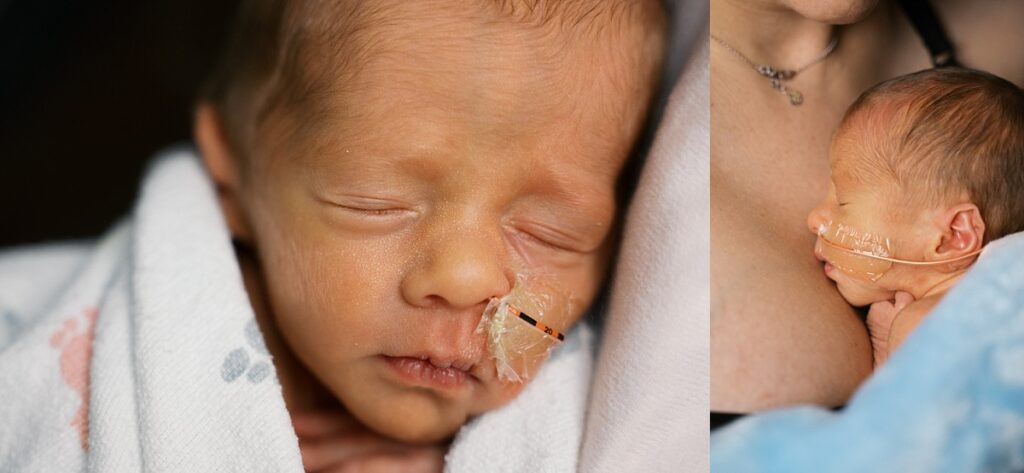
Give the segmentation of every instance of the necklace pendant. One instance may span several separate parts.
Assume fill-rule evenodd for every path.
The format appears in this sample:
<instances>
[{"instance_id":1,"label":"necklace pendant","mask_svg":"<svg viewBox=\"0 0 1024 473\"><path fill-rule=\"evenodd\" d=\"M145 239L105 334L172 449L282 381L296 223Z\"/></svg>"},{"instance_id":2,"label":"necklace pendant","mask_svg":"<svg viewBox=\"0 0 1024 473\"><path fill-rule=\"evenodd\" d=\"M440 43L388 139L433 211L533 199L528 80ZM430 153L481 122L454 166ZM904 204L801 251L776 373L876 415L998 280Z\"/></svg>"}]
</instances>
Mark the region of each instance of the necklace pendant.
<instances>
[{"instance_id":1,"label":"necklace pendant","mask_svg":"<svg viewBox=\"0 0 1024 473\"><path fill-rule=\"evenodd\" d=\"M796 73L794 70L778 69L768 65L757 65L755 68L758 73L774 81L785 81L791 79Z\"/></svg>"},{"instance_id":2,"label":"necklace pendant","mask_svg":"<svg viewBox=\"0 0 1024 473\"><path fill-rule=\"evenodd\" d=\"M791 105L798 106L803 103L803 96L801 92L791 89L785 90L785 92L789 99Z\"/></svg>"},{"instance_id":3,"label":"necklace pendant","mask_svg":"<svg viewBox=\"0 0 1024 473\"><path fill-rule=\"evenodd\" d=\"M810 61L794 69L778 69L767 64L758 64L732 46L711 33L711 39L741 59L750 66L760 75L768 79L773 90L786 95L792 106L799 106L805 101L802 93L787 87L786 83L802 72L826 59L835 49L838 42L838 36L834 35L829 43L821 53Z\"/></svg>"},{"instance_id":4,"label":"necklace pendant","mask_svg":"<svg viewBox=\"0 0 1024 473\"><path fill-rule=\"evenodd\" d=\"M757 65L755 69L760 74L770 79L777 79L776 74L777 76L777 70L772 67L768 65Z\"/></svg>"}]
</instances>

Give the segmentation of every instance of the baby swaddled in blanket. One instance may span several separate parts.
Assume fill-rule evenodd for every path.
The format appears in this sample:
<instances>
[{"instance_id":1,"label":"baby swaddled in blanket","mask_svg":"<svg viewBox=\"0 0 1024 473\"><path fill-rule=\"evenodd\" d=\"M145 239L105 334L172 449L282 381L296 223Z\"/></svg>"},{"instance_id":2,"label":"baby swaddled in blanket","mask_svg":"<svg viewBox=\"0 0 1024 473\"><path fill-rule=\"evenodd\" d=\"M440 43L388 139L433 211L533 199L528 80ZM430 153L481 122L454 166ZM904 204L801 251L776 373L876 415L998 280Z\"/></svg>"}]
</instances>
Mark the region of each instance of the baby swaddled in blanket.
<instances>
[{"instance_id":1,"label":"baby swaddled in blanket","mask_svg":"<svg viewBox=\"0 0 1024 473\"><path fill-rule=\"evenodd\" d=\"M585 330L571 330L598 293L608 268L621 201L618 183L654 91L664 31L660 2L643 0L563 2L479 1L258 1L243 1L224 59L210 79L196 112L195 137L199 156L181 150L151 168L135 211L95 245L17 250L0 257L0 471L314 471L362 465L431 472L441 468L448 442L468 420L512 402L534 378L554 387L532 409L564 408L559 389L585 399L586 375L572 377L586 362L537 372L553 348L558 363L570 348L587 357ZM533 448L545 462L543 436ZM569 446L560 453L575 462L576 450Z\"/></svg>"}]
</instances>

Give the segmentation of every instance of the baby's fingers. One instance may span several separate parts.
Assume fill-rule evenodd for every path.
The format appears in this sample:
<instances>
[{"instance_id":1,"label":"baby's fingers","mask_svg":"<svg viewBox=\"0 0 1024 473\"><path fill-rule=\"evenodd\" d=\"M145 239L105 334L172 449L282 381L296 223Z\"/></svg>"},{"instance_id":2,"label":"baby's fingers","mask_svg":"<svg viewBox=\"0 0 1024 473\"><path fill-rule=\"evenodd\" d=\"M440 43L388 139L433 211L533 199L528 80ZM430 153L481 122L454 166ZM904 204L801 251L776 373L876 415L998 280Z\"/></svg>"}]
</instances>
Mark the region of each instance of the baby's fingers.
<instances>
[{"instance_id":1,"label":"baby's fingers","mask_svg":"<svg viewBox=\"0 0 1024 473\"><path fill-rule=\"evenodd\" d=\"M300 412L292 414L292 423L298 437L303 438L313 438L327 436L333 436L342 432L352 430L357 424L354 418L346 412L340 409L335 410L324 410Z\"/></svg>"},{"instance_id":2,"label":"baby's fingers","mask_svg":"<svg viewBox=\"0 0 1024 473\"><path fill-rule=\"evenodd\" d=\"M902 291L897 291L894 296L894 310L898 312L914 301L914 297L910 293Z\"/></svg>"},{"instance_id":3,"label":"baby's fingers","mask_svg":"<svg viewBox=\"0 0 1024 473\"><path fill-rule=\"evenodd\" d=\"M867 320L869 326L887 325L891 320L892 315L896 312L894 302L892 301L880 301L871 304L868 311Z\"/></svg>"},{"instance_id":4,"label":"baby's fingers","mask_svg":"<svg viewBox=\"0 0 1024 473\"><path fill-rule=\"evenodd\" d=\"M391 450L401 450L408 448L395 441L389 440L373 434L363 433L359 434L347 434L309 439L300 439L299 446L304 468L312 472L321 471L327 468L370 453Z\"/></svg>"},{"instance_id":5,"label":"baby's fingers","mask_svg":"<svg viewBox=\"0 0 1024 473\"><path fill-rule=\"evenodd\" d=\"M873 339L883 339L887 338L890 327L898 311L892 301L880 301L872 304L869 309L867 317L867 328Z\"/></svg>"},{"instance_id":6,"label":"baby's fingers","mask_svg":"<svg viewBox=\"0 0 1024 473\"><path fill-rule=\"evenodd\" d=\"M401 451L385 451L373 452L350 458L326 470L330 473L347 473L354 472L377 473L439 473L443 471L444 461L444 450L438 447L409 447Z\"/></svg>"}]
</instances>

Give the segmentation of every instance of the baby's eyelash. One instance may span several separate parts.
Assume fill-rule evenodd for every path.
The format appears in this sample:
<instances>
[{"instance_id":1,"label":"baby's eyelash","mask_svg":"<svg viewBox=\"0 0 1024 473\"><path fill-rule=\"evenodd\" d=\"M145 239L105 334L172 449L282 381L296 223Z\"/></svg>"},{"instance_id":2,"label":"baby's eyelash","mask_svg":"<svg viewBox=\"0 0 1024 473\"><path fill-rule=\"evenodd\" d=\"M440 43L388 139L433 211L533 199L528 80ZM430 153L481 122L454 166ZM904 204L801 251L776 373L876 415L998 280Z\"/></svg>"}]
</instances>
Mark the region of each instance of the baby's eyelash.
<instances>
[{"instance_id":1,"label":"baby's eyelash","mask_svg":"<svg viewBox=\"0 0 1024 473\"><path fill-rule=\"evenodd\" d=\"M350 212L352 212L377 217L395 216L409 212L408 209L391 208L385 209L372 209L339 205L335 205L340 209Z\"/></svg>"},{"instance_id":2,"label":"baby's eyelash","mask_svg":"<svg viewBox=\"0 0 1024 473\"><path fill-rule=\"evenodd\" d=\"M334 208L347 212L358 214L362 216L396 216L415 211L407 207L397 203L388 201L381 201L377 199L367 199L363 198L347 199L329 199L319 198L321 202Z\"/></svg>"},{"instance_id":3,"label":"baby's eyelash","mask_svg":"<svg viewBox=\"0 0 1024 473\"><path fill-rule=\"evenodd\" d=\"M554 243L535 235L531 232L519 229L516 229L517 233L523 236L527 239L535 243L555 250L574 253L581 253L580 250Z\"/></svg>"},{"instance_id":4,"label":"baby's eyelash","mask_svg":"<svg viewBox=\"0 0 1024 473\"><path fill-rule=\"evenodd\" d=\"M362 213L377 216L392 215L405 212L405 209L395 208L374 209L370 208L361 208L342 205L337 206L341 208L349 211Z\"/></svg>"}]
</instances>

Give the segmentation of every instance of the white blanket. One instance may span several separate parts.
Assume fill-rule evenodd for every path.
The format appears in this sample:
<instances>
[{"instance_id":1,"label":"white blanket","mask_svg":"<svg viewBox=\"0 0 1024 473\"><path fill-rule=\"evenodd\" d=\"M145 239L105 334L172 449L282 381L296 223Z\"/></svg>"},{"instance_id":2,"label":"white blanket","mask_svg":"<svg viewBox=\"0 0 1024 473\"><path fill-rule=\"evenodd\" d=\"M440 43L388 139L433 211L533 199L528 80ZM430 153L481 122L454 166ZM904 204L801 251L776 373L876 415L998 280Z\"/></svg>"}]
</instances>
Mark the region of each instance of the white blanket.
<instances>
[{"instance_id":1,"label":"white blanket","mask_svg":"<svg viewBox=\"0 0 1024 473\"><path fill-rule=\"evenodd\" d=\"M0 259L0 471L7 472L205 472L302 472L298 443L285 408L279 384L254 316L212 187L194 154L182 149L158 161L145 180L134 214L97 242L6 251ZM573 471L576 465L592 359L588 329L575 330L523 394L504 409L482 416L459 433L448 458L449 471Z\"/></svg>"},{"instance_id":2,"label":"white blanket","mask_svg":"<svg viewBox=\"0 0 1024 473\"><path fill-rule=\"evenodd\" d=\"M709 130L707 13L698 2L688 1L678 7L681 14L696 16L685 24L695 39L682 75L671 95L627 218L620 259L615 275L607 324L600 345L581 455L581 472L707 472L709 432L709 371L708 360L710 319L709 272ZM688 53L691 49L679 49L676 54Z\"/></svg>"}]
</instances>

